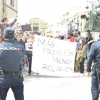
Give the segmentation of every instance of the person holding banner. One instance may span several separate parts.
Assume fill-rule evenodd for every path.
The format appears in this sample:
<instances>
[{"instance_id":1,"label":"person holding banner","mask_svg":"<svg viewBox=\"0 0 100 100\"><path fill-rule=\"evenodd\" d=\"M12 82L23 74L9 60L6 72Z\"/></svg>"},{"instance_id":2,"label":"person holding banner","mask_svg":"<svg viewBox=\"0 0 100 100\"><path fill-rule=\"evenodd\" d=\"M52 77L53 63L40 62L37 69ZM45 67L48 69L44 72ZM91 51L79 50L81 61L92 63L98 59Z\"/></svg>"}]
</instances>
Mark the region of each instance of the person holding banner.
<instances>
[{"instance_id":1,"label":"person holding banner","mask_svg":"<svg viewBox=\"0 0 100 100\"><path fill-rule=\"evenodd\" d=\"M30 32L29 36L29 40L28 38L27 42L29 46L28 45L29 49L26 51L28 51L27 53L29 65L28 77L29 76L31 75L31 71L32 59L32 55L33 45L32 45L34 41L34 36L32 32Z\"/></svg>"},{"instance_id":2,"label":"person holding banner","mask_svg":"<svg viewBox=\"0 0 100 100\"><path fill-rule=\"evenodd\" d=\"M25 47L25 42L20 38L22 37L20 33L16 33L16 37L14 38L16 38L16 42L17 42Z\"/></svg>"},{"instance_id":3,"label":"person holding banner","mask_svg":"<svg viewBox=\"0 0 100 100\"><path fill-rule=\"evenodd\" d=\"M16 33L16 37L14 38L16 38L16 42L24 46L25 49L25 43L22 39L22 37L21 33ZM25 67L23 68L26 69L28 68L26 67L25 66L27 60L27 56L25 51L24 59L23 60L23 64L21 64Z\"/></svg>"}]
</instances>

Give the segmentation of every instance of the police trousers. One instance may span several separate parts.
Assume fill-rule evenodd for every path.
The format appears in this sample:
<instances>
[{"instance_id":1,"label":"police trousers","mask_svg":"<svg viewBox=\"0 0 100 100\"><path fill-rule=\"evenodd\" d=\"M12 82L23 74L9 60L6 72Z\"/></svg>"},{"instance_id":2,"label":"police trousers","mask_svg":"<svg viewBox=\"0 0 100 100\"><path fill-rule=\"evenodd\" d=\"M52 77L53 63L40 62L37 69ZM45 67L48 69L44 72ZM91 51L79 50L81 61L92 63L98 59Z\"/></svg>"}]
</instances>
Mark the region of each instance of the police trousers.
<instances>
[{"instance_id":1,"label":"police trousers","mask_svg":"<svg viewBox=\"0 0 100 100\"><path fill-rule=\"evenodd\" d=\"M98 85L98 81L96 73L92 75L92 84L91 88L92 96L92 100L99 100L99 96ZM99 76L100 78L100 75Z\"/></svg>"},{"instance_id":2,"label":"police trousers","mask_svg":"<svg viewBox=\"0 0 100 100\"><path fill-rule=\"evenodd\" d=\"M14 94L15 100L24 100L24 91L23 93L24 87L23 82L23 78L18 76L14 76L4 77L0 75L0 96L1 100L6 100L8 90L10 89L8 88L11 88Z\"/></svg>"}]
</instances>

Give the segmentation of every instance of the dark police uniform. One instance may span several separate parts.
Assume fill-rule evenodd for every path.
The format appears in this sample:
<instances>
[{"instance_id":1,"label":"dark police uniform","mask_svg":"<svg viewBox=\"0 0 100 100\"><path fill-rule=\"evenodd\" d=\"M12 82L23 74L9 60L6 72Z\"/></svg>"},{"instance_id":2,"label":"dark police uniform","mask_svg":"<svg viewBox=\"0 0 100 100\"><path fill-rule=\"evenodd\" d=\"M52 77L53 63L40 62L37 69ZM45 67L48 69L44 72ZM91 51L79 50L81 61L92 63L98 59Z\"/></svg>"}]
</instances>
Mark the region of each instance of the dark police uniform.
<instances>
[{"instance_id":1,"label":"dark police uniform","mask_svg":"<svg viewBox=\"0 0 100 100\"><path fill-rule=\"evenodd\" d=\"M91 72L91 69L92 61L94 61L94 66L92 68L92 85L91 89L92 95L92 100L98 100L99 96L99 94L98 87L99 89L98 85L98 81L96 69L97 66L100 70L100 39L98 39L98 41L92 44L88 57L87 66L87 72Z\"/></svg>"},{"instance_id":2,"label":"dark police uniform","mask_svg":"<svg viewBox=\"0 0 100 100\"><path fill-rule=\"evenodd\" d=\"M6 39L8 40L4 40L0 45L0 92L1 100L6 100L7 93L10 87L14 93L15 100L24 100L23 89L24 88L23 83L23 78L21 74L21 66L24 55L24 47L15 41L16 40L10 39ZM9 33L13 33L14 35L14 30L12 28L8 27L9 28L5 28L4 33L4 35L7 35Z\"/></svg>"}]
</instances>

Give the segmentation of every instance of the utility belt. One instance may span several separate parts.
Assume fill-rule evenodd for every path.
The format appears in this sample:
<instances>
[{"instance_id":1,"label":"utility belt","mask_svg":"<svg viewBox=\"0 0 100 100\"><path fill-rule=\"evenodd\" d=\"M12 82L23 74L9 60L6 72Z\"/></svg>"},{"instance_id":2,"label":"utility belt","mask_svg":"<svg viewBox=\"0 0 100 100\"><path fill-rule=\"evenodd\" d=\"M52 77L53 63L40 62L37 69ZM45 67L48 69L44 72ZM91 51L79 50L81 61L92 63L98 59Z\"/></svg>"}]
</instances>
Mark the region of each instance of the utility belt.
<instances>
[{"instance_id":1,"label":"utility belt","mask_svg":"<svg viewBox=\"0 0 100 100\"><path fill-rule=\"evenodd\" d=\"M18 76L22 77L22 72L21 71L17 72L10 72L12 73L8 72L4 72L3 70L0 70L0 75L4 77L13 76Z\"/></svg>"}]
</instances>

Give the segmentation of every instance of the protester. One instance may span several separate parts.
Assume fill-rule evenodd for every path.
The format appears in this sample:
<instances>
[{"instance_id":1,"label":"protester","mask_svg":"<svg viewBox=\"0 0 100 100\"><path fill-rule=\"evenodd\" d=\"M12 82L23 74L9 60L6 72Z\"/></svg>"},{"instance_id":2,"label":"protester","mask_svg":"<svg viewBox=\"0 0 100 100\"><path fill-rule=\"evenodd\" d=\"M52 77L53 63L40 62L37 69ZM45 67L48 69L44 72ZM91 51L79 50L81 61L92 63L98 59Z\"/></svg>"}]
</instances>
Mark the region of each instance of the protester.
<instances>
[{"instance_id":1,"label":"protester","mask_svg":"<svg viewBox=\"0 0 100 100\"><path fill-rule=\"evenodd\" d=\"M8 19L9 18L5 17L0 21L3 23L0 23L1 35L2 35L5 28L8 27L12 27L15 23L17 20L18 16L16 16L16 17L10 24Z\"/></svg>"},{"instance_id":2,"label":"protester","mask_svg":"<svg viewBox=\"0 0 100 100\"><path fill-rule=\"evenodd\" d=\"M25 49L25 43L22 39L22 34L17 32L15 36L15 41L20 44L24 46ZM27 60L27 53L25 51L25 53L22 66L23 66L23 73L24 71L24 70L28 70L28 65L26 64Z\"/></svg>"},{"instance_id":3,"label":"protester","mask_svg":"<svg viewBox=\"0 0 100 100\"><path fill-rule=\"evenodd\" d=\"M74 39L76 43L76 51L77 51L80 44L80 39L75 33L74 38Z\"/></svg>"},{"instance_id":4,"label":"protester","mask_svg":"<svg viewBox=\"0 0 100 100\"><path fill-rule=\"evenodd\" d=\"M75 29L74 34L77 34L79 32L78 29Z\"/></svg>"},{"instance_id":5,"label":"protester","mask_svg":"<svg viewBox=\"0 0 100 100\"><path fill-rule=\"evenodd\" d=\"M80 74L83 75L84 73L84 64L87 56L86 47L86 40L84 39L82 39L82 47L83 59L80 65Z\"/></svg>"},{"instance_id":6,"label":"protester","mask_svg":"<svg viewBox=\"0 0 100 100\"><path fill-rule=\"evenodd\" d=\"M90 30L86 30L86 39L87 51L87 57L90 50L91 46L94 41L92 35L91 33L90 35Z\"/></svg>"},{"instance_id":7,"label":"protester","mask_svg":"<svg viewBox=\"0 0 100 100\"><path fill-rule=\"evenodd\" d=\"M80 31L79 30L76 34L78 37L79 39L81 35Z\"/></svg>"},{"instance_id":8,"label":"protester","mask_svg":"<svg viewBox=\"0 0 100 100\"><path fill-rule=\"evenodd\" d=\"M75 61L75 69L78 69L79 71L79 65L76 64L76 60L78 49L78 48L80 44L80 38L78 38L78 37L75 33L74 38L74 39L76 43L76 48Z\"/></svg>"},{"instance_id":9,"label":"protester","mask_svg":"<svg viewBox=\"0 0 100 100\"><path fill-rule=\"evenodd\" d=\"M60 40L64 40L64 36L62 35L60 38Z\"/></svg>"},{"instance_id":10,"label":"protester","mask_svg":"<svg viewBox=\"0 0 100 100\"><path fill-rule=\"evenodd\" d=\"M68 37L70 42L74 42L75 41L74 38L73 33L69 33L66 35L68 35L67 39Z\"/></svg>"},{"instance_id":11,"label":"protester","mask_svg":"<svg viewBox=\"0 0 100 100\"><path fill-rule=\"evenodd\" d=\"M59 39L60 40L61 39L61 35L59 35L55 37L57 38L55 39Z\"/></svg>"},{"instance_id":12,"label":"protester","mask_svg":"<svg viewBox=\"0 0 100 100\"><path fill-rule=\"evenodd\" d=\"M0 38L0 43L2 43L3 39L1 35Z\"/></svg>"},{"instance_id":13,"label":"protester","mask_svg":"<svg viewBox=\"0 0 100 100\"><path fill-rule=\"evenodd\" d=\"M84 37L80 36L80 45L78 46L77 55L76 60L77 58L76 62L79 62L79 65L78 65L80 69L80 76L83 76L84 72L84 64L86 57L86 41ZM82 53L81 54L81 55L78 54ZM80 59L81 59L81 60L80 61Z\"/></svg>"},{"instance_id":14,"label":"protester","mask_svg":"<svg viewBox=\"0 0 100 100\"><path fill-rule=\"evenodd\" d=\"M27 54L28 54L28 51L27 50L25 51L25 55L26 55L26 64L25 65L26 67L25 67L25 70L28 70L29 69L28 56ZM26 44L28 39L29 39L29 36L27 32L24 33L24 35L23 35L23 40ZM25 49L27 49L25 48Z\"/></svg>"},{"instance_id":15,"label":"protester","mask_svg":"<svg viewBox=\"0 0 100 100\"><path fill-rule=\"evenodd\" d=\"M32 59L32 51L28 51L27 53L29 65L28 77L29 76L31 75L31 71ZM34 40L34 34L31 32L30 31L29 38L27 41L28 44L29 42L32 43L31 46L33 44Z\"/></svg>"},{"instance_id":16,"label":"protester","mask_svg":"<svg viewBox=\"0 0 100 100\"><path fill-rule=\"evenodd\" d=\"M45 36L45 33L43 32L42 31L41 36Z\"/></svg>"},{"instance_id":17,"label":"protester","mask_svg":"<svg viewBox=\"0 0 100 100\"><path fill-rule=\"evenodd\" d=\"M75 57L76 61L75 63L76 67L78 67L79 70L80 66L81 62L82 64L83 56L81 44L78 48L76 58Z\"/></svg>"},{"instance_id":18,"label":"protester","mask_svg":"<svg viewBox=\"0 0 100 100\"><path fill-rule=\"evenodd\" d=\"M70 37L67 37L66 41L70 42Z\"/></svg>"}]
</instances>

